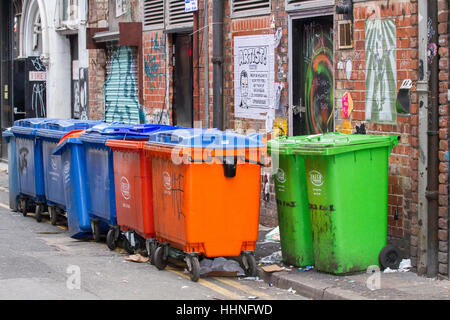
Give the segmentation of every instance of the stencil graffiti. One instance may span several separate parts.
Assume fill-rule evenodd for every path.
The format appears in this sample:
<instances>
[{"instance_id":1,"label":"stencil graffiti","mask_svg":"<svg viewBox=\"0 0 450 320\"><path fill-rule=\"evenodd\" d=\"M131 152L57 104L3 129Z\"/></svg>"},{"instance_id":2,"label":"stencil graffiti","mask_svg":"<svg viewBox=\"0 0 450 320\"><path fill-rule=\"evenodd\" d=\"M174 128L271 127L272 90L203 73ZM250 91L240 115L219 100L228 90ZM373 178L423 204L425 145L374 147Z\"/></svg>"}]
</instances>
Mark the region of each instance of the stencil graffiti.
<instances>
[{"instance_id":1,"label":"stencil graffiti","mask_svg":"<svg viewBox=\"0 0 450 320\"><path fill-rule=\"evenodd\" d=\"M165 79L165 72L166 74L165 65L166 64L162 65L162 61L165 61L165 54L166 44L165 39L161 36L155 35L155 37L151 38L150 53L145 57L144 62L144 67L146 76L150 90L154 91L153 90L162 86L162 83Z\"/></svg>"},{"instance_id":2,"label":"stencil graffiti","mask_svg":"<svg viewBox=\"0 0 450 320\"><path fill-rule=\"evenodd\" d=\"M366 94L365 92L366 99L365 120L373 122L384 123L396 123L397 119L396 106L396 77L397 73L396 46L396 31L395 20L390 19L384 20L367 20L365 23L365 46L366 56L365 60L366 66L365 71Z\"/></svg>"},{"instance_id":3,"label":"stencil graffiti","mask_svg":"<svg viewBox=\"0 0 450 320\"><path fill-rule=\"evenodd\" d=\"M137 75L137 53L133 47L122 46L117 49L112 48L108 55L109 61L108 79L105 83L105 119L107 122L120 121L130 124L136 124L141 122L141 112L138 98Z\"/></svg>"},{"instance_id":4,"label":"stencil graffiti","mask_svg":"<svg viewBox=\"0 0 450 320\"><path fill-rule=\"evenodd\" d=\"M27 168L28 164L27 159L29 152L28 148L24 147L22 147L21 149L20 147L18 160L19 168L21 173L24 173Z\"/></svg>"},{"instance_id":5,"label":"stencil graffiti","mask_svg":"<svg viewBox=\"0 0 450 320\"><path fill-rule=\"evenodd\" d=\"M74 87L74 100L73 117L77 119L86 120L88 119L88 82L87 84L88 78L88 68L79 68L79 80L73 83Z\"/></svg>"}]
</instances>

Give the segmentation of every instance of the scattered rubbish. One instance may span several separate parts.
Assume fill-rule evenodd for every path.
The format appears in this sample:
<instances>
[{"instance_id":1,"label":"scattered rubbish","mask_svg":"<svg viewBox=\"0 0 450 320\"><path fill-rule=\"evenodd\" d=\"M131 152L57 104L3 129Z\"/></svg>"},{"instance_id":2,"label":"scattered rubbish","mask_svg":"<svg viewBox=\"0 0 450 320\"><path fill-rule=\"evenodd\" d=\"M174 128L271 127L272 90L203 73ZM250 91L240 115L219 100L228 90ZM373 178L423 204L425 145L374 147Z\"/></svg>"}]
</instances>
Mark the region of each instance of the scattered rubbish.
<instances>
[{"instance_id":1,"label":"scattered rubbish","mask_svg":"<svg viewBox=\"0 0 450 320\"><path fill-rule=\"evenodd\" d=\"M262 270L269 273L283 271L287 268L283 267L281 267L277 265L273 264L275 265L270 265L262 267Z\"/></svg>"},{"instance_id":2,"label":"scattered rubbish","mask_svg":"<svg viewBox=\"0 0 450 320\"><path fill-rule=\"evenodd\" d=\"M248 299L258 299L258 297L256 296L248 296Z\"/></svg>"},{"instance_id":3,"label":"scattered rubbish","mask_svg":"<svg viewBox=\"0 0 450 320\"><path fill-rule=\"evenodd\" d=\"M410 259L403 259L400 263L398 269L390 269L388 266L383 272L383 273L387 273L404 272L409 272L409 269L412 267Z\"/></svg>"},{"instance_id":4,"label":"scattered rubbish","mask_svg":"<svg viewBox=\"0 0 450 320\"><path fill-rule=\"evenodd\" d=\"M131 255L125 258L126 261L128 261L140 263L144 263L149 261L149 258L147 257L143 257L143 256L139 254L134 254L136 255Z\"/></svg>"},{"instance_id":5,"label":"scattered rubbish","mask_svg":"<svg viewBox=\"0 0 450 320\"><path fill-rule=\"evenodd\" d=\"M190 287L189 286L182 286L181 289L185 289Z\"/></svg>"},{"instance_id":6,"label":"scattered rubbish","mask_svg":"<svg viewBox=\"0 0 450 320\"><path fill-rule=\"evenodd\" d=\"M238 278L238 280L247 280L254 281L263 282L264 280L258 278L260 277L244 277L242 278Z\"/></svg>"},{"instance_id":7,"label":"scattered rubbish","mask_svg":"<svg viewBox=\"0 0 450 320\"><path fill-rule=\"evenodd\" d=\"M277 251L268 256L264 257L260 260L261 263L266 264L276 264L281 262L282 258L282 254L281 250L279 251Z\"/></svg>"},{"instance_id":8,"label":"scattered rubbish","mask_svg":"<svg viewBox=\"0 0 450 320\"><path fill-rule=\"evenodd\" d=\"M274 286L273 285L270 281L269 286L270 287Z\"/></svg>"},{"instance_id":9,"label":"scattered rubbish","mask_svg":"<svg viewBox=\"0 0 450 320\"><path fill-rule=\"evenodd\" d=\"M352 283L356 282L354 281L356 280L350 280L347 282Z\"/></svg>"},{"instance_id":10,"label":"scattered rubbish","mask_svg":"<svg viewBox=\"0 0 450 320\"><path fill-rule=\"evenodd\" d=\"M280 240L280 236L279 227L277 227L273 229L268 233L266 234L265 239L269 241L279 242Z\"/></svg>"},{"instance_id":11,"label":"scattered rubbish","mask_svg":"<svg viewBox=\"0 0 450 320\"><path fill-rule=\"evenodd\" d=\"M205 258L200 261L200 275L205 276L239 276L246 275L244 271L240 266L238 262L234 260L228 260L222 257L218 257L213 260Z\"/></svg>"},{"instance_id":12,"label":"scattered rubbish","mask_svg":"<svg viewBox=\"0 0 450 320\"><path fill-rule=\"evenodd\" d=\"M298 268L298 271L302 272L303 271L309 271L313 269L315 267L311 266L307 266L303 268Z\"/></svg>"},{"instance_id":13,"label":"scattered rubbish","mask_svg":"<svg viewBox=\"0 0 450 320\"><path fill-rule=\"evenodd\" d=\"M122 280L123 281L121 282L128 283L128 280L124 280L126 279Z\"/></svg>"},{"instance_id":14,"label":"scattered rubbish","mask_svg":"<svg viewBox=\"0 0 450 320\"><path fill-rule=\"evenodd\" d=\"M296 293L296 290L293 290L291 286L287 291L294 294Z\"/></svg>"}]
</instances>

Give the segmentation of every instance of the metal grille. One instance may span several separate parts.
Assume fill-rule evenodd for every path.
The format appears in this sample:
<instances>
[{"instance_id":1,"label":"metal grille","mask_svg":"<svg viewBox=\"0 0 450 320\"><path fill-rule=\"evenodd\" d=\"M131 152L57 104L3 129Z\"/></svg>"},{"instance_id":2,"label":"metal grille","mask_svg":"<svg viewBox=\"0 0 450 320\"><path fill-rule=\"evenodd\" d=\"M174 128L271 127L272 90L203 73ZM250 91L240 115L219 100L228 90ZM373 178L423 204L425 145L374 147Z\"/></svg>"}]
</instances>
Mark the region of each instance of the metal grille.
<instances>
[{"instance_id":1,"label":"metal grille","mask_svg":"<svg viewBox=\"0 0 450 320\"><path fill-rule=\"evenodd\" d=\"M144 26L162 26L164 22L164 0L144 0Z\"/></svg>"},{"instance_id":2,"label":"metal grille","mask_svg":"<svg viewBox=\"0 0 450 320\"><path fill-rule=\"evenodd\" d=\"M271 6L270 0L233 0L232 2L232 6L233 14L240 13L246 13L253 12L258 13L262 10L270 10L270 4Z\"/></svg>"},{"instance_id":3,"label":"metal grille","mask_svg":"<svg viewBox=\"0 0 450 320\"><path fill-rule=\"evenodd\" d=\"M185 12L185 1L183 0L167 0L168 4L167 3L168 17L168 22L169 26L179 25L192 24L193 20L193 16L192 12Z\"/></svg>"}]
</instances>

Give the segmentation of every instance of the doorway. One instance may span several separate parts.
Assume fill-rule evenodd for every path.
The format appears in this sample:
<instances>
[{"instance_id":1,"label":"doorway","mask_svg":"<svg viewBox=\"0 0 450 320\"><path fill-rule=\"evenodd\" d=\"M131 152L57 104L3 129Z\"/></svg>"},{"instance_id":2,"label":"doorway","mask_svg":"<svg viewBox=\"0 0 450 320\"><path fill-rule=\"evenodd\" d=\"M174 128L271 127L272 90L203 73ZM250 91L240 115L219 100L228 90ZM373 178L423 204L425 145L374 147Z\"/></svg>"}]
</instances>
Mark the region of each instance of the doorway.
<instances>
[{"instance_id":1,"label":"doorway","mask_svg":"<svg viewBox=\"0 0 450 320\"><path fill-rule=\"evenodd\" d=\"M320 16L322 17L306 18L292 20L292 124L293 135L302 135L315 134L334 131L334 86L333 43L333 16Z\"/></svg>"},{"instance_id":2,"label":"doorway","mask_svg":"<svg viewBox=\"0 0 450 320\"><path fill-rule=\"evenodd\" d=\"M174 117L173 121L177 126L188 127L193 127L193 70L192 45L191 36L188 34L174 34L175 55L174 72L174 81L173 81L175 90L174 113Z\"/></svg>"}]
</instances>

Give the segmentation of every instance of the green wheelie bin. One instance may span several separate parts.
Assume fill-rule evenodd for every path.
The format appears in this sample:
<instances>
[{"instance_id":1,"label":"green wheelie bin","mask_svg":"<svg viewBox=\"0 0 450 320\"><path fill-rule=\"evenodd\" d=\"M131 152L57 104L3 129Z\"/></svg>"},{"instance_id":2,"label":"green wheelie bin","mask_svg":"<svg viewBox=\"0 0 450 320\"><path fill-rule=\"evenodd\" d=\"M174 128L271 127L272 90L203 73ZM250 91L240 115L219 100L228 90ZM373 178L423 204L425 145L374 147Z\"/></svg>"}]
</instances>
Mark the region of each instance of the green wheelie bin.
<instances>
[{"instance_id":1,"label":"green wheelie bin","mask_svg":"<svg viewBox=\"0 0 450 320\"><path fill-rule=\"evenodd\" d=\"M303 156L293 153L293 148L298 145L305 136L300 136L296 137L282 137L268 141L268 151L272 158L272 163L274 164L273 177L275 184L275 189L280 235L280 239L283 262L289 265L293 265L299 267L314 265L313 247L308 198L305 171L305 165Z\"/></svg>"},{"instance_id":2,"label":"green wheelie bin","mask_svg":"<svg viewBox=\"0 0 450 320\"><path fill-rule=\"evenodd\" d=\"M388 162L391 151L398 143L399 135L350 135L338 133L326 133L307 137L298 142L292 150L293 154L304 156L313 241L315 268L318 271L335 274L352 273L362 271L373 265L385 267L384 262L391 260L392 265L398 265L401 259L397 251L386 245L387 241L388 181Z\"/></svg>"}]
</instances>

